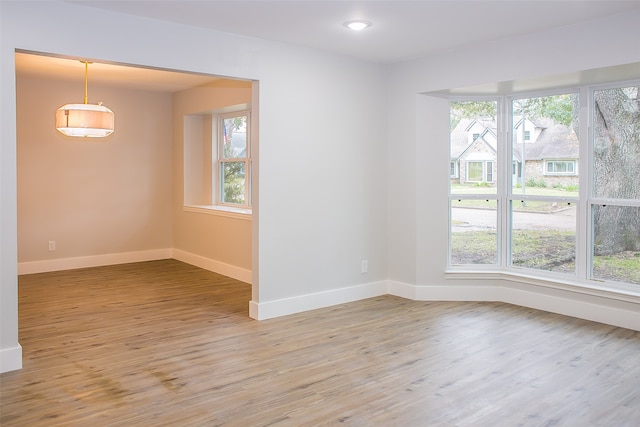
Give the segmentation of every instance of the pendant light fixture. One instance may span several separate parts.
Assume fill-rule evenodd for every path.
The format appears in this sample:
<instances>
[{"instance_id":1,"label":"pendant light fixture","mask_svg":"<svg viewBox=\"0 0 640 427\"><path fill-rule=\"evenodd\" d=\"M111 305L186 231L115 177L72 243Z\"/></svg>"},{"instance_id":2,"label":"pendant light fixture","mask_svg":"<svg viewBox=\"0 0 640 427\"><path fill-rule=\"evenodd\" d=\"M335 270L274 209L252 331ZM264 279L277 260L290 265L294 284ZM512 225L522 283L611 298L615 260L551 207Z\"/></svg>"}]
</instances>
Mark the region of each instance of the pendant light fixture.
<instances>
[{"instance_id":1,"label":"pendant light fixture","mask_svg":"<svg viewBox=\"0 0 640 427\"><path fill-rule=\"evenodd\" d=\"M56 129L65 135L79 137L105 137L111 134L114 129L114 114L111 110L100 103L96 104L88 104L88 61L81 61L85 66L85 92L83 104L65 104L56 111Z\"/></svg>"}]
</instances>

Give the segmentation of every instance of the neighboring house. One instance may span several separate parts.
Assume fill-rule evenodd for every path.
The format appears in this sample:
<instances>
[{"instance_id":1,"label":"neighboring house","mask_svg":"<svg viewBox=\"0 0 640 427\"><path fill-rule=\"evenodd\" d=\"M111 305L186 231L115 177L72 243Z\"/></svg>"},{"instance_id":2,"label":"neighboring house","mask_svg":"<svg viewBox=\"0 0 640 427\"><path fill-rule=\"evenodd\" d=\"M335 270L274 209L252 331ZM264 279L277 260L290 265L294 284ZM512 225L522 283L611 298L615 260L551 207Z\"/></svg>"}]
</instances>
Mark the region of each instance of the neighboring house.
<instances>
[{"instance_id":1,"label":"neighboring house","mask_svg":"<svg viewBox=\"0 0 640 427\"><path fill-rule=\"evenodd\" d=\"M528 182L532 179L539 183L543 182L548 187L578 185L578 170L579 144L577 136L571 128L558 124L551 123L546 127L544 127L535 140L530 143L514 143L514 157L518 157L518 163L514 165L514 183L517 177L517 183ZM521 158L526 158L523 178Z\"/></svg>"},{"instance_id":2,"label":"neighboring house","mask_svg":"<svg viewBox=\"0 0 640 427\"><path fill-rule=\"evenodd\" d=\"M495 121L488 119L465 119L461 120L451 134L451 152L450 175L452 182L461 183L477 183L484 182L491 183L495 182L497 151L497 131Z\"/></svg>"},{"instance_id":3,"label":"neighboring house","mask_svg":"<svg viewBox=\"0 0 640 427\"><path fill-rule=\"evenodd\" d=\"M578 185L578 140L574 131L563 125L556 124L548 120L540 120L535 123L530 120L521 118L514 123L513 168L513 184L520 183L532 180L550 187L556 185ZM450 163L450 178L452 183L482 184L494 185L496 181L497 137L496 123L491 119L462 119L452 131L450 139L451 154ZM523 155L526 160L524 171L522 165Z\"/></svg>"}]
</instances>

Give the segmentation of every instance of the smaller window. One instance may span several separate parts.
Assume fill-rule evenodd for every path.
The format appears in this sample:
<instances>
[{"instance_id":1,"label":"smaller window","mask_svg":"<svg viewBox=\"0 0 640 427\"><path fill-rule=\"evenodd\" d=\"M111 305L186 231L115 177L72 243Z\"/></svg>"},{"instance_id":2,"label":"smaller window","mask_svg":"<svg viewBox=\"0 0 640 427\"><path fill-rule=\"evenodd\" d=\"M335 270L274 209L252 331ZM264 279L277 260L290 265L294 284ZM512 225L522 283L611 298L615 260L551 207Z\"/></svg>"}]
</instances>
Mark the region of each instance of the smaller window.
<instances>
[{"instance_id":1,"label":"smaller window","mask_svg":"<svg viewBox=\"0 0 640 427\"><path fill-rule=\"evenodd\" d=\"M249 113L246 111L238 113L219 115L218 129L219 133L218 140L218 196L219 204L240 207L250 207L250 160Z\"/></svg>"},{"instance_id":2,"label":"smaller window","mask_svg":"<svg viewBox=\"0 0 640 427\"><path fill-rule=\"evenodd\" d=\"M479 139L480 134L478 133L473 133L473 137L472 138L474 142L478 137Z\"/></svg>"},{"instance_id":3,"label":"smaller window","mask_svg":"<svg viewBox=\"0 0 640 427\"><path fill-rule=\"evenodd\" d=\"M525 131L524 134L524 139L525 141L529 141L531 139L530 136L530 131Z\"/></svg>"},{"instance_id":4,"label":"smaller window","mask_svg":"<svg viewBox=\"0 0 640 427\"><path fill-rule=\"evenodd\" d=\"M470 182L477 183L485 182L490 183L494 182L493 177L493 161L470 161L466 163L466 182Z\"/></svg>"},{"instance_id":5,"label":"smaller window","mask_svg":"<svg viewBox=\"0 0 640 427\"><path fill-rule=\"evenodd\" d=\"M456 178L458 177L458 173L457 162L455 161L451 161L450 164L450 177L452 178Z\"/></svg>"},{"instance_id":6,"label":"smaller window","mask_svg":"<svg viewBox=\"0 0 640 427\"><path fill-rule=\"evenodd\" d=\"M545 162L546 166L546 175L575 175L575 160L565 161L553 160L549 160Z\"/></svg>"}]
</instances>

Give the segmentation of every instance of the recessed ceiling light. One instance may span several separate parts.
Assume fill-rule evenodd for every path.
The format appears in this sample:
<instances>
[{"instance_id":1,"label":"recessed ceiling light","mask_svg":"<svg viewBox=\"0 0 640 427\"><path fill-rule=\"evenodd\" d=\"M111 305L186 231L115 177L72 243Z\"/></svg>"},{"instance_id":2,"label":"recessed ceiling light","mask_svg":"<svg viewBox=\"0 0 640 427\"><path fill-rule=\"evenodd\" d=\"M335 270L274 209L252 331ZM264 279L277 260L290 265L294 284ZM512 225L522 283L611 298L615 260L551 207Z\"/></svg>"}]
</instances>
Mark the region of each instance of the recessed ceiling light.
<instances>
[{"instance_id":1,"label":"recessed ceiling light","mask_svg":"<svg viewBox=\"0 0 640 427\"><path fill-rule=\"evenodd\" d=\"M352 30L356 31L360 31L366 28L371 26L372 24L371 22L364 20L352 20L344 23L344 26Z\"/></svg>"}]
</instances>

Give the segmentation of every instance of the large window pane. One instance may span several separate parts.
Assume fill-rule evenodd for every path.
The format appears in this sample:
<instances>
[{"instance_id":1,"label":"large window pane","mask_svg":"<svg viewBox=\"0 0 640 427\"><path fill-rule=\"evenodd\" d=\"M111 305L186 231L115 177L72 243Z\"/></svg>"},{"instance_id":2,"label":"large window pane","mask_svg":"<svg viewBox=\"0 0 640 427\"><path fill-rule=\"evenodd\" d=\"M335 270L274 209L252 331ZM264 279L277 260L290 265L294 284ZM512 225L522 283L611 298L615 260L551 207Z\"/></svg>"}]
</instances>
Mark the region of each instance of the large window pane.
<instances>
[{"instance_id":1,"label":"large window pane","mask_svg":"<svg viewBox=\"0 0 640 427\"><path fill-rule=\"evenodd\" d=\"M451 132L450 137L450 194L496 194L496 172L495 168L498 150L497 115L497 101L464 101L464 102L451 102L450 117Z\"/></svg>"},{"instance_id":2,"label":"large window pane","mask_svg":"<svg viewBox=\"0 0 640 427\"><path fill-rule=\"evenodd\" d=\"M640 284L640 208L627 206L616 206L594 205L593 210L593 240L592 244L593 262L593 278L601 280L609 280L629 283Z\"/></svg>"},{"instance_id":3,"label":"large window pane","mask_svg":"<svg viewBox=\"0 0 640 427\"><path fill-rule=\"evenodd\" d=\"M466 200L451 200L451 264L497 264L497 217L496 210L497 202L493 200L485 200L470 199Z\"/></svg>"},{"instance_id":4,"label":"large window pane","mask_svg":"<svg viewBox=\"0 0 640 427\"><path fill-rule=\"evenodd\" d=\"M511 251L509 255L512 266L575 274L576 242L576 208L578 197L579 142L574 119L578 100L576 94L559 95L518 99L512 100L512 157L510 161L512 165L510 201L511 223Z\"/></svg>"},{"instance_id":5,"label":"large window pane","mask_svg":"<svg viewBox=\"0 0 640 427\"><path fill-rule=\"evenodd\" d=\"M575 205L564 203L559 205L543 201L529 201L525 202L515 201L511 205L511 221L512 225L511 242L511 264L515 266L550 271L570 273L575 273L576 237L576 214Z\"/></svg>"},{"instance_id":6,"label":"large window pane","mask_svg":"<svg viewBox=\"0 0 640 427\"><path fill-rule=\"evenodd\" d=\"M577 104L577 93L551 96L519 99L512 100L512 194L537 195L561 195L549 190L562 190L574 192L577 198L578 179L579 143L576 131L578 125L574 121Z\"/></svg>"},{"instance_id":7,"label":"large window pane","mask_svg":"<svg viewBox=\"0 0 640 427\"><path fill-rule=\"evenodd\" d=\"M594 91L592 108L593 126L593 200L591 206L591 219L593 235L592 242L592 278L600 280L609 280L636 284L640 284L640 208L637 203L640 198L640 100L638 86L622 87ZM610 199L613 203L608 203L603 199Z\"/></svg>"}]
</instances>

